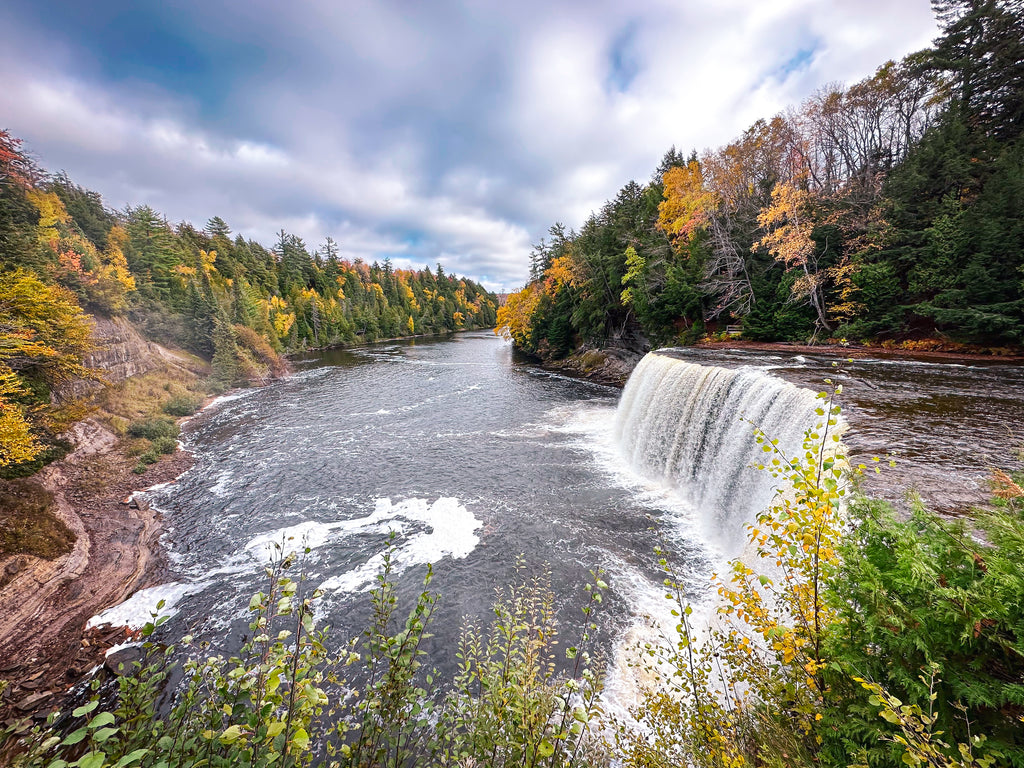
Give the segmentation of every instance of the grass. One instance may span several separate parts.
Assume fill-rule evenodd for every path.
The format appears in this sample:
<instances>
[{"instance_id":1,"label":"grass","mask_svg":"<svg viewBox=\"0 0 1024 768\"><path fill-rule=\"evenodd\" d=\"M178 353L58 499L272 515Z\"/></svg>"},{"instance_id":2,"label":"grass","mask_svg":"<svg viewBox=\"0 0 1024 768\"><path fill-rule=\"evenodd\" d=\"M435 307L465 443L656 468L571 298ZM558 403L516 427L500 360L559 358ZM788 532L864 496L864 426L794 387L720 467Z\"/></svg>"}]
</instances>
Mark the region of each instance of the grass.
<instances>
[{"instance_id":1,"label":"grass","mask_svg":"<svg viewBox=\"0 0 1024 768\"><path fill-rule=\"evenodd\" d=\"M97 409L97 416L120 435L124 435L127 427L131 422L152 418L169 412L168 407L172 410L182 410L185 404L195 404L197 408L207 394L206 383L196 375L181 369L168 366L124 381L98 392L94 402Z\"/></svg>"},{"instance_id":2,"label":"grass","mask_svg":"<svg viewBox=\"0 0 1024 768\"><path fill-rule=\"evenodd\" d=\"M124 440L123 446L127 455L140 459L133 471L137 474L142 474L163 455L173 454L176 445L174 441L179 431L174 418L195 414L208 393L208 382L195 374L178 367L166 366L143 375L131 378L100 391L95 397L96 417Z\"/></svg>"}]
</instances>

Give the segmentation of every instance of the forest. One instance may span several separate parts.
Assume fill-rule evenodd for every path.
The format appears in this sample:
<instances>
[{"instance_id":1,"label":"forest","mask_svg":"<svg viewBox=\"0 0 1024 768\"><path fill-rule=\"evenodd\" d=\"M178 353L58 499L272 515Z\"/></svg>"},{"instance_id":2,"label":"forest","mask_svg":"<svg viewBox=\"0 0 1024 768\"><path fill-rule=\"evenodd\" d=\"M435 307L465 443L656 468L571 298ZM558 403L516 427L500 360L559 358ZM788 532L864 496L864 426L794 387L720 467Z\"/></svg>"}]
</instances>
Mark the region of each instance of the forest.
<instances>
[{"instance_id":1,"label":"forest","mask_svg":"<svg viewBox=\"0 0 1024 768\"><path fill-rule=\"evenodd\" d=\"M859 465L842 446L842 386L827 379L801 446L787 454L777 437L748 421L763 471L785 489L746 526L746 554L695 582L688 551L650 538L650 564L674 620L658 626L659 639L628 641L637 690L619 710L605 694L609 629L629 585L595 566L588 584L554 587L549 569L519 557L515 578L495 588L482 617L466 616L444 675L435 669L438 594L429 564L417 584L399 583L401 556L393 529L365 597L366 626L346 638L324 626L317 560L279 546L248 603L238 652L187 634L169 642L163 602L131 639L139 654L120 666L104 665L44 720L28 716L0 724L0 760L25 768L147 768L237 766L659 768L868 767L1024 768L1024 472L993 470L985 507L939 515L911 493L902 509L862 495L861 477L884 466L880 456ZM148 336L209 359L215 389L276 375L282 352L498 324L524 352L556 360L585 345L684 344L739 331L745 339L966 345L998 354L1024 347L1024 10L1021 0L932 0L943 30L932 48L884 65L860 84L827 86L796 108L757 123L724 147L699 153L670 149L648 183L630 182L576 231L558 223L533 250L530 282L502 306L478 284L435 270L409 271L344 259L331 238L315 251L283 230L270 248L235 234L222 219L173 225L146 205L111 212L97 194L37 167L14 136L0 131L0 471L32 463L80 412L58 396L69 380L89 378L90 314L128 319ZM127 435L175 450L174 407L156 419L125 424ZM583 613L560 623L558 609L575 597ZM553 490L583 507L588 499L569 484ZM534 467L510 467L531 481Z\"/></svg>"},{"instance_id":2,"label":"forest","mask_svg":"<svg viewBox=\"0 0 1024 768\"><path fill-rule=\"evenodd\" d=\"M74 378L97 376L84 365L90 348L89 314L130 319L148 338L180 348L212 361L214 383L222 388L238 383L259 381L282 370L280 353L391 338L495 326L497 298L473 281L446 274L442 266L417 270L395 269L388 258L371 264L339 258L340 246L330 237L314 252L299 237L281 230L272 248L233 233L227 223L214 215L201 230L186 222L173 225L146 204L111 212L99 194L76 185L65 173L48 174L33 161L17 138L0 129L0 468L35 458L78 411L51 406L52 395Z\"/></svg>"},{"instance_id":3,"label":"forest","mask_svg":"<svg viewBox=\"0 0 1024 768\"><path fill-rule=\"evenodd\" d=\"M510 298L499 319L521 349L555 360L584 344L627 344L640 333L655 345L688 343L738 327L748 340L918 343L929 338L999 350L1024 345L1024 8L1010 0L942 0L932 3L943 31L933 47L881 65L873 75L853 85L830 84L781 114L759 120L726 145L699 153L669 149L648 183L629 182L575 231L558 222L532 251L531 282Z\"/></svg>"}]
</instances>

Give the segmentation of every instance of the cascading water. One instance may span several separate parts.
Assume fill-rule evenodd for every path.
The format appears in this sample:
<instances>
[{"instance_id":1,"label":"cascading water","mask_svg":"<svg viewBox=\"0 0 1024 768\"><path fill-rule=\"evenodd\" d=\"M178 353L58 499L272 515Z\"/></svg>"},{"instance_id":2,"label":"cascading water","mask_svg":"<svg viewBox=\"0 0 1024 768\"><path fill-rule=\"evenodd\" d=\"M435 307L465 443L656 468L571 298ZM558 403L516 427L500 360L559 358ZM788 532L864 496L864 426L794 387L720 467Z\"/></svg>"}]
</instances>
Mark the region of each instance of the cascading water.
<instances>
[{"instance_id":1,"label":"cascading water","mask_svg":"<svg viewBox=\"0 0 1024 768\"><path fill-rule=\"evenodd\" d=\"M637 365L624 390L615 418L616 441L636 471L671 483L692 501L707 536L732 555L744 544L743 527L772 501L778 482L770 473L752 467L766 458L754 435L757 426L788 456L801 451L804 433L823 419L815 412L821 405L814 393L754 369L730 369L694 364L659 353L650 353Z\"/></svg>"}]
</instances>

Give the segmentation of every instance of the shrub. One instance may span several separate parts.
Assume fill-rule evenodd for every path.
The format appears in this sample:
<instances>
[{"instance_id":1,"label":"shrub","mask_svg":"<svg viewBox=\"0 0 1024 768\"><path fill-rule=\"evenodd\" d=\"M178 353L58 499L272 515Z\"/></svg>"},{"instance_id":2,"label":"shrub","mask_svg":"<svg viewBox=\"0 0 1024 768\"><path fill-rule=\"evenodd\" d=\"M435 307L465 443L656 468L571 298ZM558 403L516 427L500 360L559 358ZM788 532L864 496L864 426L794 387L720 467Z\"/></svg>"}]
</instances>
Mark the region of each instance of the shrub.
<instances>
[{"instance_id":1,"label":"shrub","mask_svg":"<svg viewBox=\"0 0 1024 768\"><path fill-rule=\"evenodd\" d=\"M50 463L62 459L70 453L74 446L69 441L61 439L55 439L44 444L41 450L30 460L0 467L0 479L12 479L29 477Z\"/></svg>"},{"instance_id":2,"label":"shrub","mask_svg":"<svg viewBox=\"0 0 1024 768\"><path fill-rule=\"evenodd\" d=\"M826 651L839 666L861 680L852 682L840 677L832 682L837 703L833 743L836 754L863 750L872 764L898 763L904 703L925 712L935 733L969 746L976 734L986 735L985 751L1001 755L1007 765L1024 766L1024 616L1024 574L1019 563L1024 547L1024 519L1017 504L1024 494L1019 485L1005 473L997 473L996 495L1002 507L955 521L944 521L915 502L911 518L899 521L886 503L862 499L851 505L850 520L854 531L842 547L842 566L833 585L841 631L833 632ZM878 721L879 708L893 699L898 718Z\"/></svg>"},{"instance_id":3,"label":"shrub","mask_svg":"<svg viewBox=\"0 0 1024 768\"><path fill-rule=\"evenodd\" d=\"M198 398L188 395L182 395L173 398L163 405L163 411L167 414L174 417L184 417L194 415L200 408L202 403Z\"/></svg>"},{"instance_id":4,"label":"shrub","mask_svg":"<svg viewBox=\"0 0 1024 768\"><path fill-rule=\"evenodd\" d=\"M160 455L161 454L151 447L150 449L138 457L139 464L144 465L150 465L156 463L159 459Z\"/></svg>"},{"instance_id":5,"label":"shrub","mask_svg":"<svg viewBox=\"0 0 1024 768\"><path fill-rule=\"evenodd\" d=\"M177 438L180 433L180 429L174 421L165 417L156 417L151 419L135 421L128 426L128 434L132 437L139 437L154 440L161 437Z\"/></svg>"},{"instance_id":6,"label":"shrub","mask_svg":"<svg viewBox=\"0 0 1024 768\"><path fill-rule=\"evenodd\" d=\"M443 696L446 686L423 666L421 643L426 638L438 595L428 591L431 568L408 616L398 620L396 586L392 580L393 548L388 546L383 570L371 595L373 615L361 643L353 639L333 654L327 650L325 633L315 627L313 606L320 593L306 591L304 579L286 575L296 556L290 554L268 568L268 587L250 599L250 635L238 655L227 659L202 647L182 666L178 691L168 706L158 709L175 651L151 641L160 619L144 628L146 658L119 679L116 700L101 708L98 682L94 682L92 700L68 713L51 715L46 728L20 725L7 733L19 736L24 753L13 764L23 768L204 765L219 768L241 765L259 768L309 766L317 750L339 768L369 768L373 766L527 766L569 768L606 762L587 726L598 718L599 679L591 670L586 645L592 622L566 655L575 661L570 677L554 673L554 597L544 578L527 579L500 595L489 632L468 624L460 648L460 669L451 694ZM587 615L600 603L604 583L595 575Z\"/></svg>"},{"instance_id":7,"label":"shrub","mask_svg":"<svg viewBox=\"0 0 1024 768\"><path fill-rule=\"evenodd\" d=\"M168 437L160 437L153 440L151 451L156 453L169 455L174 453L177 448L177 442L174 438Z\"/></svg>"}]
</instances>

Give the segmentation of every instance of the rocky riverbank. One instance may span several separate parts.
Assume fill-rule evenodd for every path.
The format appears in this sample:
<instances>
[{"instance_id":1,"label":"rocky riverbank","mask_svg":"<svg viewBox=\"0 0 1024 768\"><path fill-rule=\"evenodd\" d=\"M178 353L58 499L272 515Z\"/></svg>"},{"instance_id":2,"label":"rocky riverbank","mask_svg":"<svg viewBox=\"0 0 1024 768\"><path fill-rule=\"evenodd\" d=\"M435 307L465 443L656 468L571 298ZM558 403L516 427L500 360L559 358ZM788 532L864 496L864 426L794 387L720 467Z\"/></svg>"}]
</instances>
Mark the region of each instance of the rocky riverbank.
<instances>
[{"instance_id":1,"label":"rocky riverbank","mask_svg":"<svg viewBox=\"0 0 1024 768\"><path fill-rule=\"evenodd\" d=\"M0 590L0 680L8 681L0 697L0 723L49 710L74 682L103 660L105 649L124 639L124 630L86 630L87 620L105 608L125 600L133 591L161 582L166 566L159 541L162 530L158 513L133 497L135 492L176 477L192 465L191 455L180 450L152 467L143 477L132 473L135 461L119 449L119 438L94 419L78 423L70 436L76 447L65 459L51 464L27 482L52 495L54 515L76 536L70 552L50 560L23 554L6 557L0 564L6 582Z\"/></svg>"},{"instance_id":2,"label":"rocky riverbank","mask_svg":"<svg viewBox=\"0 0 1024 768\"><path fill-rule=\"evenodd\" d=\"M999 354L957 346L907 349L862 345L811 345L782 342L757 342L738 339L696 343L695 348L716 349L732 349L762 352L821 355L839 358L893 358L956 363L1024 363L1024 355L1005 349ZM565 358L555 359L547 357L527 356L530 361L545 369L619 388L623 387L630 374L648 350L637 343L630 345L614 345L603 348L584 345Z\"/></svg>"},{"instance_id":3,"label":"rocky riverbank","mask_svg":"<svg viewBox=\"0 0 1024 768\"><path fill-rule=\"evenodd\" d=\"M576 378L580 378L613 387L622 388L632 371L646 353L623 347L611 347L603 349L583 347L563 359L540 359L539 363L543 369L557 371Z\"/></svg>"},{"instance_id":4,"label":"rocky riverbank","mask_svg":"<svg viewBox=\"0 0 1024 768\"><path fill-rule=\"evenodd\" d=\"M8 528L8 548L0 548L0 726L28 715L42 715L54 707L70 686L103 660L105 649L125 639L124 629L86 630L87 621L99 612L126 599L133 591L162 582L166 566L159 540L162 530L158 513L132 496L138 491L174 479L192 465L191 455L178 449L137 475L138 457L129 455L130 440L117 435L110 426L119 420L122 425L150 410L159 411L162 402L208 373L208 366L201 360L147 340L125 319L93 318L95 350L85 361L88 367L102 372L103 382L72 382L56 395L61 402L84 397L94 415L79 422L64 436L73 447L72 452L28 478L0 481L9 508L0 509L0 527Z\"/></svg>"},{"instance_id":5,"label":"rocky riverbank","mask_svg":"<svg viewBox=\"0 0 1024 768\"><path fill-rule=\"evenodd\" d=\"M810 345L784 342L761 342L738 339L729 339L721 341L705 341L694 345L700 348L723 349L741 349L770 352L788 352L794 354L814 354L850 358L877 357L932 361L1017 363L1024 362L1024 353L1006 348L1000 348L995 351L955 344L931 343L922 342L912 346L845 345L829 344Z\"/></svg>"}]
</instances>

